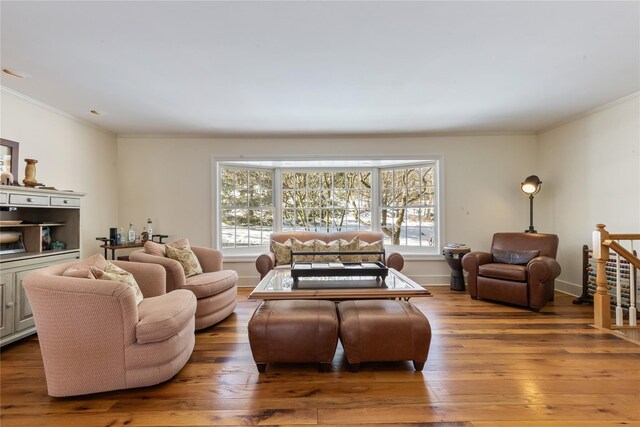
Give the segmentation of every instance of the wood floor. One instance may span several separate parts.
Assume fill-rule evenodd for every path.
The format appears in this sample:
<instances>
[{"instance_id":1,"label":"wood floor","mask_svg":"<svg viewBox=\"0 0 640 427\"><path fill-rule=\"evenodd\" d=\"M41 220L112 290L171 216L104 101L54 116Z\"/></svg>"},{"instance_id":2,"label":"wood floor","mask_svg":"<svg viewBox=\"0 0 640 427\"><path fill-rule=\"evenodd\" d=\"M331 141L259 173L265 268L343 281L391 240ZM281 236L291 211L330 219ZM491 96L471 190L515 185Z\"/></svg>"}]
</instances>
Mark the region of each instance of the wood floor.
<instances>
[{"instance_id":1,"label":"wood floor","mask_svg":"<svg viewBox=\"0 0 640 427\"><path fill-rule=\"evenodd\" d=\"M363 364L359 373L348 372L340 345L334 359L332 373L318 373L316 365L269 365L266 374L258 374L251 356L246 329L248 320L259 302L247 299L248 290L241 290L235 314L222 323L197 334L195 351L186 366L175 378L158 386L64 399L48 397L38 341L35 336L4 348L1 354L1 426L125 426L286 425L399 425L492 427L640 425L640 346L617 336L592 328L592 306L573 306L571 297L557 293L555 301L538 313L488 302L471 300L467 294L450 291L447 287L431 287L434 298L416 298L411 301L428 316L434 331L428 362L423 373L414 373L411 362Z\"/></svg>"}]
</instances>

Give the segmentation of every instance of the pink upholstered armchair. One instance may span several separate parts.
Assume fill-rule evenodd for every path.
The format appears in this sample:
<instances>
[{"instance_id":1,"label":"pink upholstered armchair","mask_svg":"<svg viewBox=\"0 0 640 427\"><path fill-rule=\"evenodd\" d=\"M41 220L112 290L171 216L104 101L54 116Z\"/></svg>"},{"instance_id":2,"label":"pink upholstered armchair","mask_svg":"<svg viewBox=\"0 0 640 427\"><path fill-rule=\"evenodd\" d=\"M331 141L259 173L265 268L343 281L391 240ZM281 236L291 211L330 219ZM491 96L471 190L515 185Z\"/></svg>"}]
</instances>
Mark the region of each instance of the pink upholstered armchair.
<instances>
[{"instance_id":1,"label":"pink upholstered armchair","mask_svg":"<svg viewBox=\"0 0 640 427\"><path fill-rule=\"evenodd\" d=\"M217 250L205 247L191 246L190 248L196 255L204 273L186 278L183 268L179 262L161 255L152 255L142 250L137 250L130 254L130 260L135 262L159 264L166 269L166 290L185 289L193 292L197 299L197 308L195 316L195 329L199 330L215 324L223 320L233 312L236 306L237 288L238 275L234 270L222 270L222 253Z\"/></svg>"},{"instance_id":2,"label":"pink upholstered armchair","mask_svg":"<svg viewBox=\"0 0 640 427\"><path fill-rule=\"evenodd\" d=\"M171 378L185 365L194 348L194 315L196 308L196 298L191 292L179 290L165 294L165 270L157 265L112 261L118 266L133 274L144 296L143 300L137 305L133 288L121 282L63 276L63 272L78 263L59 264L35 271L24 279L23 284L33 310L44 366L49 395L58 397L78 395L158 384Z\"/></svg>"}]
</instances>

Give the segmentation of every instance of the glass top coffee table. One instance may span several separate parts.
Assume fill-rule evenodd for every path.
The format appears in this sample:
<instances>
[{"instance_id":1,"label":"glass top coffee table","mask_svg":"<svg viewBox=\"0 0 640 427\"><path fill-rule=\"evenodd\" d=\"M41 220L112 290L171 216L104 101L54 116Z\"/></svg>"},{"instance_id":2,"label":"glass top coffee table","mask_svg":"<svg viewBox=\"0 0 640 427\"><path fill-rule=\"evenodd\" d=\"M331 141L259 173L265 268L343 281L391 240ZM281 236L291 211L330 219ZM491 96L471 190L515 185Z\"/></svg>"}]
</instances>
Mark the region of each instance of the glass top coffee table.
<instances>
[{"instance_id":1,"label":"glass top coffee table","mask_svg":"<svg viewBox=\"0 0 640 427\"><path fill-rule=\"evenodd\" d=\"M316 299L329 299L333 300L348 299L374 299L401 298L407 300L412 297L428 297L433 296L430 292L393 268L389 268L387 277L383 280L372 276L324 277L300 277L295 284L289 269L278 269L272 270L265 276L251 293L248 298L268 300Z\"/></svg>"}]
</instances>

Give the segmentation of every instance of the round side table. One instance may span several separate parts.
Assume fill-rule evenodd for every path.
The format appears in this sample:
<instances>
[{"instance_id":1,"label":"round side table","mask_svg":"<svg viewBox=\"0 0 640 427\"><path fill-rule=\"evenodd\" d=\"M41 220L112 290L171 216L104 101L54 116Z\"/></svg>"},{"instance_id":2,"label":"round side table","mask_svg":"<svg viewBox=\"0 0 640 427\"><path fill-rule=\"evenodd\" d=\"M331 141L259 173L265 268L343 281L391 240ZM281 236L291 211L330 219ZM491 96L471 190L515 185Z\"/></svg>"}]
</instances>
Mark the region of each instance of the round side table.
<instances>
[{"instance_id":1,"label":"round side table","mask_svg":"<svg viewBox=\"0 0 640 427\"><path fill-rule=\"evenodd\" d=\"M463 244L448 244L443 249L444 258L451 269L450 289L456 291L465 291L465 284L461 260L463 256L471 251L470 248Z\"/></svg>"}]
</instances>

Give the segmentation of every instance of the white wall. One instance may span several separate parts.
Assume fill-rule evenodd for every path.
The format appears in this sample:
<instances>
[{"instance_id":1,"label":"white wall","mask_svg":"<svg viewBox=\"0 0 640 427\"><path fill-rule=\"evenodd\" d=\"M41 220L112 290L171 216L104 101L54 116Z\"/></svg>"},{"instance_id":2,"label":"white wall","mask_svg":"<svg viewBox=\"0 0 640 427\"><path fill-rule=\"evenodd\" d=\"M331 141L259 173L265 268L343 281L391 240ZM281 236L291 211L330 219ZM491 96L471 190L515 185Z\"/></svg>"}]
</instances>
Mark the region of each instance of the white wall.
<instances>
[{"instance_id":1,"label":"white wall","mask_svg":"<svg viewBox=\"0 0 640 427\"><path fill-rule=\"evenodd\" d=\"M38 160L36 177L38 181L61 190L71 190L88 193L83 199L82 224L82 243L83 255L90 255L101 251L95 237L108 235L109 228L117 224L117 179L116 156L117 144L115 135L97 129L46 106L2 89L0 100L0 132L2 137L19 143L20 166L19 173L20 181L24 178L24 158L33 158Z\"/></svg>"},{"instance_id":2,"label":"white wall","mask_svg":"<svg viewBox=\"0 0 640 427\"><path fill-rule=\"evenodd\" d=\"M291 158L317 158L328 155L333 158L337 156L419 156L439 154L444 156L446 225L443 241L467 242L473 249L488 250L493 232L499 231L522 231L528 226L528 201L519 188L520 183L526 176L535 172L537 137L532 135L484 136L350 138L218 138L118 137L119 223L124 228L132 221L138 230L146 221L146 217L152 217L155 232L170 235L170 239L187 236L194 245L212 245L212 181L211 170L212 158L221 157L269 158L285 156ZM443 260L408 262L404 272L422 283L448 283L449 270ZM243 285L257 284L258 276L252 261L243 263L225 263L225 267L238 270Z\"/></svg>"},{"instance_id":3,"label":"white wall","mask_svg":"<svg viewBox=\"0 0 640 427\"><path fill-rule=\"evenodd\" d=\"M538 172L544 186L535 201L537 212L541 212L541 223L545 229L557 233L560 239L558 260L563 270L555 287L579 294L582 280L581 262L583 244L591 246L591 234L597 223L606 224L609 232L640 233L640 99L637 95L586 116L543 133L539 135L538 152Z\"/></svg>"}]
</instances>

